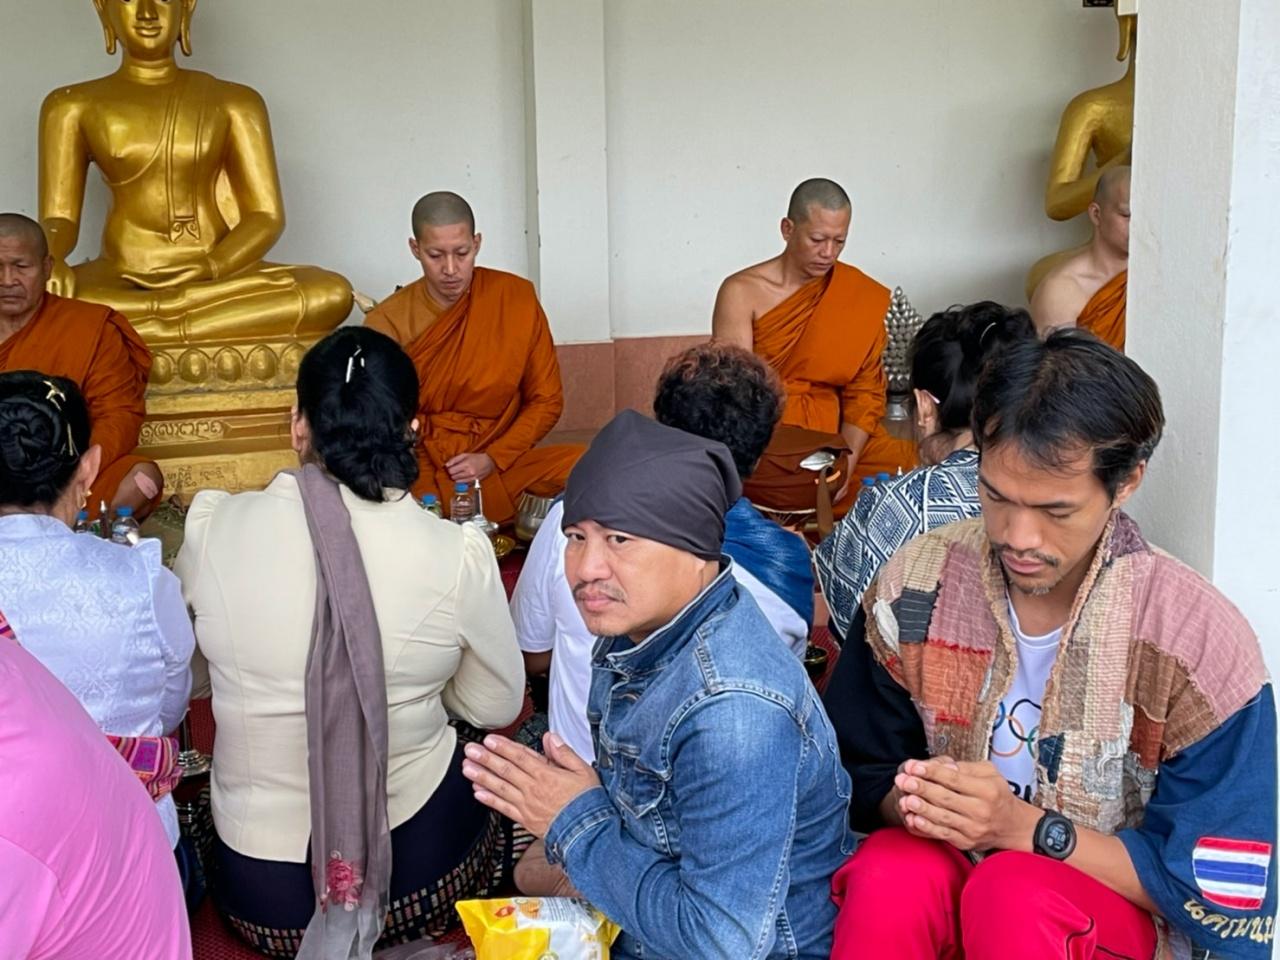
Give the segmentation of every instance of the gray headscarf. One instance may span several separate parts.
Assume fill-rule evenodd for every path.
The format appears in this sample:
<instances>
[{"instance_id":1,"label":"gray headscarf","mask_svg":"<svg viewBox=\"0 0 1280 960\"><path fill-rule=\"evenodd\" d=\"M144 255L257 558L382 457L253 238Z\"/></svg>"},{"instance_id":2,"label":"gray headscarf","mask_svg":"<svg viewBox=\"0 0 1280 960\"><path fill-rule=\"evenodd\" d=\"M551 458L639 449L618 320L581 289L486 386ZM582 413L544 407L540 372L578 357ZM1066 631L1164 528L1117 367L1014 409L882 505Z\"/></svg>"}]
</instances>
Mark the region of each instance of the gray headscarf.
<instances>
[{"instance_id":1,"label":"gray headscarf","mask_svg":"<svg viewBox=\"0 0 1280 960\"><path fill-rule=\"evenodd\" d=\"M632 410L624 410L604 427L569 475L564 501L563 528L589 519L605 527L660 542L708 560L719 559L723 543L725 514L741 495L741 485L731 453L725 445L659 423Z\"/></svg>"}]
</instances>

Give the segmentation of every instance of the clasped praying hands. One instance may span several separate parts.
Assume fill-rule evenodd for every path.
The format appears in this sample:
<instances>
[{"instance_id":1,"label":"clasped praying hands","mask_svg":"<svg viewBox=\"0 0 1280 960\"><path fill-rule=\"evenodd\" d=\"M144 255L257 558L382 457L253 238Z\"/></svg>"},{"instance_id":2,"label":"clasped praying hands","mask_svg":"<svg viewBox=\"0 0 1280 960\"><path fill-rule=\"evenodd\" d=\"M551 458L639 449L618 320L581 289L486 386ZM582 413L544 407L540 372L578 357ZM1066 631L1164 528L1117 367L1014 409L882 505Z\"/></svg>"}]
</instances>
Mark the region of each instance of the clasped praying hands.
<instances>
[{"instance_id":1,"label":"clasped praying hands","mask_svg":"<svg viewBox=\"0 0 1280 960\"><path fill-rule=\"evenodd\" d=\"M1030 851L1036 824L1044 811L1014 796L1006 780L991 762L957 762L947 756L926 760L909 760L902 764L894 780L896 807L907 830L918 836L946 841L961 851L1014 850Z\"/></svg>"},{"instance_id":2,"label":"clasped praying hands","mask_svg":"<svg viewBox=\"0 0 1280 960\"><path fill-rule=\"evenodd\" d=\"M546 756L500 735L485 736L483 744L471 743L464 747L463 773L472 783L477 800L523 826L539 838L545 837L554 818L578 795L601 784L593 768L586 763L554 733L547 733L542 740Z\"/></svg>"}]
</instances>

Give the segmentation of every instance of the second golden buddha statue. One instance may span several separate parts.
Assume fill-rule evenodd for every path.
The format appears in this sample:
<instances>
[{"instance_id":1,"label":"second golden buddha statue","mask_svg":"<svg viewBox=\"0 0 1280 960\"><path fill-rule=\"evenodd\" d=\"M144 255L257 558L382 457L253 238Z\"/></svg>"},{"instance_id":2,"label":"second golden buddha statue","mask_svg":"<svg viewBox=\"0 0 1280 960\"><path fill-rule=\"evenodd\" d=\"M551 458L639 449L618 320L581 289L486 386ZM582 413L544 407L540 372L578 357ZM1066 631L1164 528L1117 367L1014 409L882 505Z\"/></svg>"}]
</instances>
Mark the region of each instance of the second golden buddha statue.
<instances>
[{"instance_id":1,"label":"second golden buddha statue","mask_svg":"<svg viewBox=\"0 0 1280 960\"><path fill-rule=\"evenodd\" d=\"M1118 7L1116 14L1119 37L1117 60L1128 64L1125 74L1117 81L1082 92L1071 100L1062 116L1052 156L1045 196L1045 212L1055 221L1071 220L1085 212L1093 198L1099 177L1108 168L1131 163L1134 114L1135 68L1137 17L1132 14L1120 14ZM1032 267L1027 280L1028 300L1041 280L1057 265L1080 251L1083 247L1074 247L1045 257Z\"/></svg>"}]
</instances>

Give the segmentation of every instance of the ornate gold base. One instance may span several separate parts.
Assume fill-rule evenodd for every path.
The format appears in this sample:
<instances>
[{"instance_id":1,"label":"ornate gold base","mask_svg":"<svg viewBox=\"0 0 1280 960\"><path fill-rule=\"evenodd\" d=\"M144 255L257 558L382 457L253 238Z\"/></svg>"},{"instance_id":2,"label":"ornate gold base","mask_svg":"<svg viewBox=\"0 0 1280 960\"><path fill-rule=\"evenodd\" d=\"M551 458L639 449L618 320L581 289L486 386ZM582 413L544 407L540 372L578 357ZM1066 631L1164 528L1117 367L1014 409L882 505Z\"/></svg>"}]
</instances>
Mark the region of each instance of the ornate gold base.
<instances>
[{"instance_id":1,"label":"ornate gold base","mask_svg":"<svg viewBox=\"0 0 1280 960\"><path fill-rule=\"evenodd\" d=\"M148 417L142 428L138 455L157 461L164 475L166 496L176 495L186 504L200 489L221 489L236 492L263 488L278 471L298 464L289 440L289 414L296 392L287 386L255 390L159 395L153 390L148 391Z\"/></svg>"},{"instance_id":2,"label":"ornate gold base","mask_svg":"<svg viewBox=\"0 0 1280 960\"><path fill-rule=\"evenodd\" d=\"M290 410L296 398L295 383L299 362L316 337L286 337L237 342L208 342L198 345L151 345L154 363L147 392L147 418L142 428L138 455L157 461L164 475L166 496L176 495L185 504L201 489L220 489L236 492L263 488L278 471L298 464L289 439Z\"/></svg>"}]
</instances>

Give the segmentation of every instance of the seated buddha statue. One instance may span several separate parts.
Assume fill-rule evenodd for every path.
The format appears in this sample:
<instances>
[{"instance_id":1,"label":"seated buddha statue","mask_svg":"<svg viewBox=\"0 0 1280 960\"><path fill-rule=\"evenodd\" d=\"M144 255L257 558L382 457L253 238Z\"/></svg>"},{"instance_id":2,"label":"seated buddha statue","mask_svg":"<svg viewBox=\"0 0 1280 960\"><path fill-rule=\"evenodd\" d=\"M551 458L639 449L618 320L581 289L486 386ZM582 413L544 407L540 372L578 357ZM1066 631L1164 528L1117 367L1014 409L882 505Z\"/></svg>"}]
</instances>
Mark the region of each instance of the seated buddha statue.
<instances>
[{"instance_id":1,"label":"seated buddha statue","mask_svg":"<svg viewBox=\"0 0 1280 960\"><path fill-rule=\"evenodd\" d=\"M124 314L157 355L151 383L164 384L177 373L190 385L217 378L237 382L246 371L260 380L272 380L280 364L279 354L243 364L254 342L272 341L278 348L313 341L346 319L352 304L351 286L339 275L316 267L277 265L263 259L283 232L285 219L266 106L255 90L176 65L174 44L190 55L190 26L197 0L94 0L110 55L123 46L120 68L108 76L57 89L46 97L40 117L39 210L54 261L50 292L106 304ZM98 258L70 268L67 260L77 243L89 163L98 165L112 195ZM218 345L249 344L248 350L217 353Z\"/></svg>"},{"instance_id":2,"label":"seated buddha statue","mask_svg":"<svg viewBox=\"0 0 1280 960\"><path fill-rule=\"evenodd\" d=\"M1131 165L1135 81L1134 68L1137 25L1137 15L1120 13L1117 6L1116 13L1119 35L1118 61L1129 63L1124 76L1115 82L1082 92L1070 101L1062 116L1052 157L1045 197L1045 213L1055 221L1068 221L1083 214L1094 199L1100 177L1110 169ZM1090 246L1086 243L1044 257L1034 265L1028 275L1026 291L1029 300L1042 279L1053 269Z\"/></svg>"}]
</instances>

